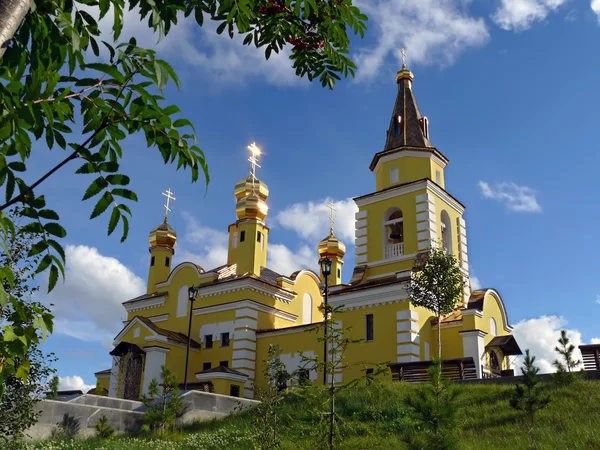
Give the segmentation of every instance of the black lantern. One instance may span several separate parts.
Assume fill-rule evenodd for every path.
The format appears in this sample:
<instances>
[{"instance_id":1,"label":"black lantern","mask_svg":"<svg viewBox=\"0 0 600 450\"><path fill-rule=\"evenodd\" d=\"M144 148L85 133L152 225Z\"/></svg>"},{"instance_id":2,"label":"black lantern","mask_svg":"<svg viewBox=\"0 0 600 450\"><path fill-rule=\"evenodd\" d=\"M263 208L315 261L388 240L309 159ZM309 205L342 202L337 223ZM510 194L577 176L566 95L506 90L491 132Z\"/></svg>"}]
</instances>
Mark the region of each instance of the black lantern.
<instances>
[{"instance_id":1,"label":"black lantern","mask_svg":"<svg viewBox=\"0 0 600 450\"><path fill-rule=\"evenodd\" d=\"M329 258L325 258L320 261L321 269L321 271L324 277L328 277L331 273L332 267L332 262Z\"/></svg>"},{"instance_id":2,"label":"black lantern","mask_svg":"<svg viewBox=\"0 0 600 450\"><path fill-rule=\"evenodd\" d=\"M191 340L191 332L193 309L193 305L198 293L198 287L190 286L188 290L188 298L190 302L189 316L188 337L187 347L186 352L186 356L184 378L184 391L187 390L187 374L188 370L189 356Z\"/></svg>"}]
</instances>

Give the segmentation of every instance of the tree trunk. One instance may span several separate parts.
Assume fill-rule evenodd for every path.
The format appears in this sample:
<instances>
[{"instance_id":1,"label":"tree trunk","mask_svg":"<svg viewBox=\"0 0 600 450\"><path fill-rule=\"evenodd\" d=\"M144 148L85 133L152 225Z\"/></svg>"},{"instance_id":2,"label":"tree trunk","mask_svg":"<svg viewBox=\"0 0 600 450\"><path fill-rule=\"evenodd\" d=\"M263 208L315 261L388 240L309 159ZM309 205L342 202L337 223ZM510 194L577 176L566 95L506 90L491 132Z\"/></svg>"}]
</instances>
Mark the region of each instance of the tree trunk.
<instances>
[{"instance_id":1,"label":"tree trunk","mask_svg":"<svg viewBox=\"0 0 600 450\"><path fill-rule=\"evenodd\" d=\"M440 361L442 356L441 353L441 315L438 314L438 356L440 359Z\"/></svg>"},{"instance_id":2,"label":"tree trunk","mask_svg":"<svg viewBox=\"0 0 600 450\"><path fill-rule=\"evenodd\" d=\"M3 57L9 42L13 37L19 26L28 12L34 0L0 0L0 59Z\"/></svg>"}]
</instances>

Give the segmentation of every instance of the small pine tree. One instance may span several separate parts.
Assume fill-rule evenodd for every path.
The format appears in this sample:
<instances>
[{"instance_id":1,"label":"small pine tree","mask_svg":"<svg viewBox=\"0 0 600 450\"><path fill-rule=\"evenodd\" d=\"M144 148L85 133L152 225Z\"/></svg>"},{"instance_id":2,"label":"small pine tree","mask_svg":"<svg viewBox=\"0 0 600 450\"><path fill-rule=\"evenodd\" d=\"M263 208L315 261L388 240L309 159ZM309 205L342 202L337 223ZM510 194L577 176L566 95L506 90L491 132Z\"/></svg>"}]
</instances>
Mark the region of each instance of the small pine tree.
<instances>
[{"instance_id":1,"label":"small pine tree","mask_svg":"<svg viewBox=\"0 0 600 450\"><path fill-rule=\"evenodd\" d=\"M535 356L531 356L528 348L526 354L521 372L523 376L523 382L516 385L512 398L510 400L510 405L515 409L526 412L533 425L536 412L546 407L550 401L550 398L542 392L537 385L540 381L538 377L539 368L535 364Z\"/></svg>"},{"instance_id":2,"label":"small pine tree","mask_svg":"<svg viewBox=\"0 0 600 450\"><path fill-rule=\"evenodd\" d=\"M566 386L572 384L576 379L576 374L572 373L581 365L581 361L574 359L575 346L570 341L565 330L561 330L561 335L558 341L558 345L553 349L561 356L559 356L563 361L558 359L553 362L553 364L557 370L553 378L557 385L562 386Z\"/></svg>"},{"instance_id":3,"label":"small pine tree","mask_svg":"<svg viewBox=\"0 0 600 450\"><path fill-rule=\"evenodd\" d=\"M458 444L458 413L459 409L458 398L458 390L456 386L443 380L442 373L442 360L436 357L432 361L432 365L428 368L429 383L419 386L417 392L407 398L406 402L412 412L415 423L415 429L408 433L403 433L410 449L447 450L456 448Z\"/></svg>"},{"instance_id":4,"label":"small pine tree","mask_svg":"<svg viewBox=\"0 0 600 450\"><path fill-rule=\"evenodd\" d=\"M105 415L103 415L96 424L95 427L96 433L99 438L106 439L112 437L116 430L108 423L108 417Z\"/></svg>"},{"instance_id":5,"label":"small pine tree","mask_svg":"<svg viewBox=\"0 0 600 450\"><path fill-rule=\"evenodd\" d=\"M257 432L258 447L262 450L268 450L280 447L280 439L278 433L278 415L279 405L283 399L285 394L285 389L281 388L286 386L290 376L286 370L285 366L280 359L280 350L279 345L271 345L269 348L268 357L263 371L264 377L268 382L266 389L255 388L261 402L255 410L255 428Z\"/></svg>"},{"instance_id":6,"label":"small pine tree","mask_svg":"<svg viewBox=\"0 0 600 450\"><path fill-rule=\"evenodd\" d=\"M48 385L48 389L47 398L51 399L55 398L58 394L58 389L60 380L58 376L54 375L51 379Z\"/></svg>"},{"instance_id":7,"label":"small pine tree","mask_svg":"<svg viewBox=\"0 0 600 450\"><path fill-rule=\"evenodd\" d=\"M175 429L176 421L183 411L183 404L179 396L179 382L169 367L161 366L161 375L162 383L159 384L156 379L152 379L149 385L148 390L149 396L144 394L142 397L142 402L147 409L144 418L147 430L164 434ZM158 393L160 388L162 388L162 392Z\"/></svg>"}]
</instances>

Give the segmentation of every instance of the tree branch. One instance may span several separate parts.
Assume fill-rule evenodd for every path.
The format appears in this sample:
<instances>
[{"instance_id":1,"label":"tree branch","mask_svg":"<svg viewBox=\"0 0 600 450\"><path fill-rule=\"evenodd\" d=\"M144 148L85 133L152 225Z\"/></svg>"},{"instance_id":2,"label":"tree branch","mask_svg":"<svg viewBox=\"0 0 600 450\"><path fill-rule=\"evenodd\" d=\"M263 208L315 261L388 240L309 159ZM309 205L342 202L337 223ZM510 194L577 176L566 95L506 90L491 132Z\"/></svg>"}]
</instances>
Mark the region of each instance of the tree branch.
<instances>
[{"instance_id":1,"label":"tree branch","mask_svg":"<svg viewBox=\"0 0 600 450\"><path fill-rule=\"evenodd\" d=\"M12 38L28 12L34 0L0 0L0 59L2 59L9 42Z\"/></svg>"}]
</instances>

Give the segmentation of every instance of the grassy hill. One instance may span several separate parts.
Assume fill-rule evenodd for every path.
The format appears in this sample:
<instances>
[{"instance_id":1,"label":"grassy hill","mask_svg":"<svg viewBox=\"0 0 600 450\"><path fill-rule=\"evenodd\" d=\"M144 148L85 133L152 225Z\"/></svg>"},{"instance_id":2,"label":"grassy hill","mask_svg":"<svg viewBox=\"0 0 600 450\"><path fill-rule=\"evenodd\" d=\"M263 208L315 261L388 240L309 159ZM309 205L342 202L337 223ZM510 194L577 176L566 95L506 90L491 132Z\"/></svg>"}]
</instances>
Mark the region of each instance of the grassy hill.
<instances>
[{"instance_id":1,"label":"grassy hill","mask_svg":"<svg viewBox=\"0 0 600 450\"><path fill-rule=\"evenodd\" d=\"M570 387L558 388L549 383L542 386L552 397L551 405L538 413L533 427L523 414L512 409L508 400L514 387L510 385L459 385L460 397L461 449L600 449L600 381L579 381ZM337 448L350 449L408 449L402 438L412 420L403 399L417 386L400 383L376 383L370 386L362 386L346 392L337 400L338 412L341 416L340 429L343 441ZM255 449L253 440L254 430L251 414L244 412L219 421L199 423L188 426L180 433L163 440L140 437L116 438L106 441L91 439L83 441L38 444L29 448L68 449L126 449L131 450L176 449ZM308 395L288 395L281 409L279 425L284 449L312 449L323 448L314 440L319 428L322 392Z\"/></svg>"}]
</instances>

